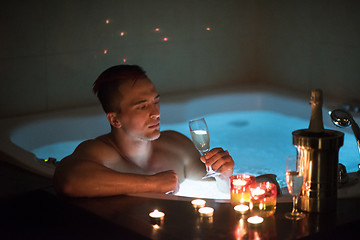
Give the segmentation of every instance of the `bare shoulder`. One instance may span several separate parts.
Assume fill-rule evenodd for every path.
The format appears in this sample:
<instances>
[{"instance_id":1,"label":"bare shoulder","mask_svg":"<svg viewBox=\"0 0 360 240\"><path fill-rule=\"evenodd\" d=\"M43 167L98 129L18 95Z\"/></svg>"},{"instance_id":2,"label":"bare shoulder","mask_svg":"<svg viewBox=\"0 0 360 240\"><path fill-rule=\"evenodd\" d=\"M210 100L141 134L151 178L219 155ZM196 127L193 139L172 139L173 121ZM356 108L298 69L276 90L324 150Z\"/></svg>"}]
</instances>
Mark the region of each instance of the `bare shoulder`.
<instances>
[{"instance_id":1,"label":"bare shoulder","mask_svg":"<svg viewBox=\"0 0 360 240\"><path fill-rule=\"evenodd\" d=\"M104 142L105 135L104 135L94 139L87 140L79 144L72 154L62 160L61 162L73 161L90 161L99 163L103 165L105 165L105 159L106 161L110 161L113 159L118 159L118 154L114 148L110 144L105 141Z\"/></svg>"},{"instance_id":2,"label":"bare shoulder","mask_svg":"<svg viewBox=\"0 0 360 240\"><path fill-rule=\"evenodd\" d=\"M190 160L194 158L198 159L198 152L195 147L192 141L186 136L176 131L174 131L168 130L170 131L165 131L161 132L161 136L158 140L160 145L165 148L169 151L177 152L177 153L182 155L185 162Z\"/></svg>"},{"instance_id":3,"label":"bare shoulder","mask_svg":"<svg viewBox=\"0 0 360 240\"><path fill-rule=\"evenodd\" d=\"M188 146L188 145L192 146L192 141L186 136L176 131L170 130L165 131L161 132L161 135L160 140L176 144L183 144Z\"/></svg>"},{"instance_id":4,"label":"bare shoulder","mask_svg":"<svg viewBox=\"0 0 360 240\"><path fill-rule=\"evenodd\" d=\"M200 160L200 155L193 143L188 137L178 132L174 131L165 131L161 132L161 136L159 139L160 146L168 151L177 156L181 159L185 167L185 174L186 178L193 179L200 179L204 174L205 168L203 164Z\"/></svg>"}]
</instances>

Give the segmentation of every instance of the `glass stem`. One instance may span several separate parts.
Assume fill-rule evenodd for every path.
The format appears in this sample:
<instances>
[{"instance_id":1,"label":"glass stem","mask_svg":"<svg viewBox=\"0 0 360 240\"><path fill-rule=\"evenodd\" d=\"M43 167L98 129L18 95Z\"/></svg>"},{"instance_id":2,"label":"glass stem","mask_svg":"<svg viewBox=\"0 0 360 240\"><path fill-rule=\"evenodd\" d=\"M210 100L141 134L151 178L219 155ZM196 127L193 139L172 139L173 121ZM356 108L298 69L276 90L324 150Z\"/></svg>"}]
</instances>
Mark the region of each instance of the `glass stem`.
<instances>
[{"instance_id":1,"label":"glass stem","mask_svg":"<svg viewBox=\"0 0 360 240\"><path fill-rule=\"evenodd\" d=\"M213 171L212 170L210 166L206 166L205 164L206 169L206 173L207 172ZM205 155L206 155L208 151L203 151L205 152L201 152L201 155L205 157Z\"/></svg>"},{"instance_id":2,"label":"glass stem","mask_svg":"<svg viewBox=\"0 0 360 240\"><path fill-rule=\"evenodd\" d=\"M293 196L293 208L292 213L297 213L297 207L298 197L297 196Z\"/></svg>"}]
</instances>

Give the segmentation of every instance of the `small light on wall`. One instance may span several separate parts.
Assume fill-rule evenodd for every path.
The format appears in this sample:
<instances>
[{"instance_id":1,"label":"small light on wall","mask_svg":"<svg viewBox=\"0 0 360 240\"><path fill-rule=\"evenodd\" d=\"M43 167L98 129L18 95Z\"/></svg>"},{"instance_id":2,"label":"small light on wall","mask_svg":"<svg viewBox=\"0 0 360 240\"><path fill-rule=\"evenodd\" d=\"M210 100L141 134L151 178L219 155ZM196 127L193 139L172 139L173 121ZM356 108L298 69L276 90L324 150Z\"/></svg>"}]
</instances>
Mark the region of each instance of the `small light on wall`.
<instances>
[{"instance_id":1,"label":"small light on wall","mask_svg":"<svg viewBox=\"0 0 360 240\"><path fill-rule=\"evenodd\" d=\"M120 35L120 36L124 36L125 34L125 32L121 32Z\"/></svg>"},{"instance_id":2,"label":"small light on wall","mask_svg":"<svg viewBox=\"0 0 360 240\"><path fill-rule=\"evenodd\" d=\"M122 62L123 60L123 63L127 62L127 59L125 58L123 58Z\"/></svg>"},{"instance_id":3,"label":"small light on wall","mask_svg":"<svg viewBox=\"0 0 360 240\"><path fill-rule=\"evenodd\" d=\"M206 27L206 30L209 31L212 29L210 27Z\"/></svg>"},{"instance_id":4,"label":"small light on wall","mask_svg":"<svg viewBox=\"0 0 360 240\"><path fill-rule=\"evenodd\" d=\"M159 28L155 28L155 32L159 32L161 30Z\"/></svg>"},{"instance_id":5,"label":"small light on wall","mask_svg":"<svg viewBox=\"0 0 360 240\"><path fill-rule=\"evenodd\" d=\"M106 48L104 51L104 54L107 54L108 50Z\"/></svg>"},{"instance_id":6,"label":"small light on wall","mask_svg":"<svg viewBox=\"0 0 360 240\"><path fill-rule=\"evenodd\" d=\"M168 39L169 38L165 37L164 36L163 41L167 42L165 41L168 41Z\"/></svg>"},{"instance_id":7,"label":"small light on wall","mask_svg":"<svg viewBox=\"0 0 360 240\"><path fill-rule=\"evenodd\" d=\"M105 22L107 24L109 24L110 20L108 19L106 19Z\"/></svg>"}]
</instances>

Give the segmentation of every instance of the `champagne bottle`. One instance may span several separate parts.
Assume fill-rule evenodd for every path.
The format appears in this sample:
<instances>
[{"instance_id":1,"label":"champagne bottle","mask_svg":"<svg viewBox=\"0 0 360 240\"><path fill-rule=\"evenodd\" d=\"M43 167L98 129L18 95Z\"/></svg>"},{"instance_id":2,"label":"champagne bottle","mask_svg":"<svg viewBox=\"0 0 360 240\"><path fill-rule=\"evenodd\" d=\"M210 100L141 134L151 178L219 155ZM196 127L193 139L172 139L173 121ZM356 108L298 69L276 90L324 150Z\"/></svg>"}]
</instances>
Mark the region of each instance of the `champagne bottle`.
<instances>
[{"instance_id":1,"label":"champagne bottle","mask_svg":"<svg viewBox=\"0 0 360 240\"><path fill-rule=\"evenodd\" d=\"M321 89L315 89L311 91L310 105L311 103L311 115L309 127L309 131L311 132L315 132L319 133L324 131L323 121L322 112L323 97Z\"/></svg>"}]
</instances>

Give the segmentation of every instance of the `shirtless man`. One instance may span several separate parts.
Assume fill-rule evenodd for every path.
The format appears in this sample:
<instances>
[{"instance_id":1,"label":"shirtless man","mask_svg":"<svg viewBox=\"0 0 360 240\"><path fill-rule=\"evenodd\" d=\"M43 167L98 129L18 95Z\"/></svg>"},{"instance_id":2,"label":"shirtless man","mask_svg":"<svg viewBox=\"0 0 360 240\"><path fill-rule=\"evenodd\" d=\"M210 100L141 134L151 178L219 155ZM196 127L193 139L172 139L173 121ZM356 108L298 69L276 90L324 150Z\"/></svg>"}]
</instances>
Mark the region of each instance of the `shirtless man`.
<instances>
[{"instance_id":1,"label":"shirtless man","mask_svg":"<svg viewBox=\"0 0 360 240\"><path fill-rule=\"evenodd\" d=\"M138 193L165 193L178 191L179 185L185 178L192 179L200 179L205 173L205 163L221 174L215 179L219 183L228 181L233 172L234 162L229 153L221 148L214 148L202 158L190 139L176 131L166 131L160 132L160 116L159 95L154 85L141 68L134 65L119 65L110 68L103 72L94 83L94 93L98 96L111 127L110 133L82 142L71 155L67 156L58 164L53 178L55 189L61 194L76 197L91 197Z\"/></svg>"}]
</instances>

